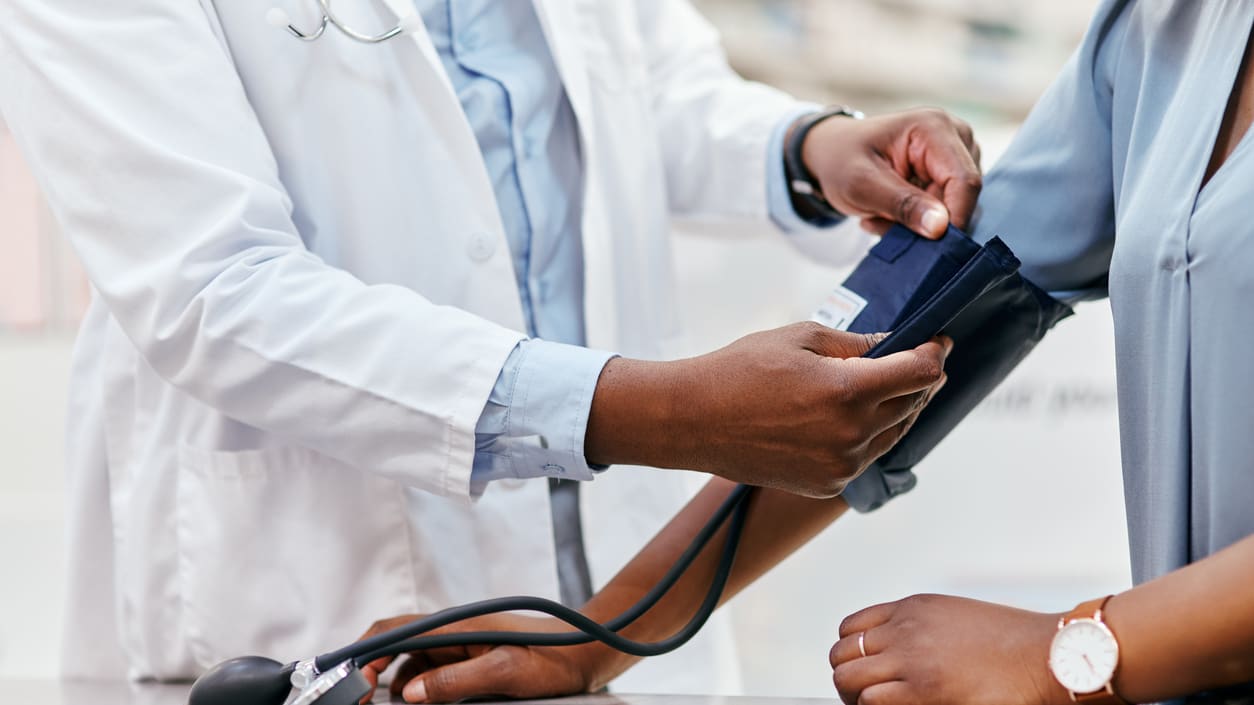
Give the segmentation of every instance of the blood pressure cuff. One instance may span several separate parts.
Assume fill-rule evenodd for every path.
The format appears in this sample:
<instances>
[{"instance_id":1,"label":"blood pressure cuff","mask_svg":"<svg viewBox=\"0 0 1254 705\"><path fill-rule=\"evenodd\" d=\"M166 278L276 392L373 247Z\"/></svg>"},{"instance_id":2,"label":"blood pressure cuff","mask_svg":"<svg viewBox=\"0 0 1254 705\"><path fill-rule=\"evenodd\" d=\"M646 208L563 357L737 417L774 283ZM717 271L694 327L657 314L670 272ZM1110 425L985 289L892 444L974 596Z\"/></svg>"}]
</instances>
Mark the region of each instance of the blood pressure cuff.
<instances>
[{"instance_id":1,"label":"blood pressure cuff","mask_svg":"<svg viewBox=\"0 0 1254 705\"><path fill-rule=\"evenodd\" d=\"M866 301L847 328L854 333L891 332L866 357L879 357L918 346L941 332L952 338L955 346L946 363L947 382L900 442L847 487L842 495L856 511L867 512L879 508L890 499L913 488L917 480L912 470L969 412L995 388L1057 322L1072 314L1072 310L1017 273L1021 262L998 237L982 246L953 227L939 240L926 240L901 226L894 226L870 251L834 295L848 301Z\"/></svg>"}]
</instances>

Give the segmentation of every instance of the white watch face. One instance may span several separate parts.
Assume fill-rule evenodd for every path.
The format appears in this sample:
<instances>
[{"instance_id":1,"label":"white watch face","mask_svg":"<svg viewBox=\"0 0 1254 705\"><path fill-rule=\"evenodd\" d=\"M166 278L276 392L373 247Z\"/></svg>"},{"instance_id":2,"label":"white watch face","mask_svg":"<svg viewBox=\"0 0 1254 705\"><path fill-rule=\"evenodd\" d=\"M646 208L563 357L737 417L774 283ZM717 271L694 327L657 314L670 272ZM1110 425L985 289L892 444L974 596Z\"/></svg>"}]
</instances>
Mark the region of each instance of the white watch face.
<instances>
[{"instance_id":1,"label":"white watch face","mask_svg":"<svg viewBox=\"0 0 1254 705\"><path fill-rule=\"evenodd\" d=\"M1113 677L1118 663L1118 645L1112 632L1103 624L1093 619L1078 619L1067 624L1055 636L1051 646L1049 659L1051 671L1062 686L1072 692L1083 694L1095 692L1104 688Z\"/></svg>"}]
</instances>

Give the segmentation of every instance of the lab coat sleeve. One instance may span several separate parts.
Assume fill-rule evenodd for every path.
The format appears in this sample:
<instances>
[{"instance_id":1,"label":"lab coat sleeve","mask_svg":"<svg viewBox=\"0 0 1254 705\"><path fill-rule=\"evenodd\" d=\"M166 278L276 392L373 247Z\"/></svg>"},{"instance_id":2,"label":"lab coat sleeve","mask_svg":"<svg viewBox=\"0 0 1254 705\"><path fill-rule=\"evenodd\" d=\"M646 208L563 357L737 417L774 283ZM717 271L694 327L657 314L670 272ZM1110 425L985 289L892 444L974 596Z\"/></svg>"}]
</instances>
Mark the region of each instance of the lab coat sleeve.
<instances>
[{"instance_id":1,"label":"lab coat sleeve","mask_svg":"<svg viewBox=\"0 0 1254 705\"><path fill-rule=\"evenodd\" d=\"M654 114L664 162L670 208L675 215L692 220L737 220L770 222L767 194L768 161L782 155L768 155L768 144L777 125L804 104L775 89L742 79L729 67L716 30L685 0L640 0L637 8Z\"/></svg>"},{"instance_id":2,"label":"lab coat sleeve","mask_svg":"<svg viewBox=\"0 0 1254 705\"><path fill-rule=\"evenodd\" d=\"M1115 217L1115 160L1121 158L1112 138L1113 89L1118 57L1126 30L1126 0L1109 0L1100 7L1079 48L1036 105L1004 155L988 173L976 213L972 234L981 243L999 235L1023 262L1022 274L1062 300L1073 301L1104 296L1114 241Z\"/></svg>"},{"instance_id":3,"label":"lab coat sleeve","mask_svg":"<svg viewBox=\"0 0 1254 705\"><path fill-rule=\"evenodd\" d=\"M471 478L473 496L481 495L489 482L502 479L525 479L548 477L576 480L590 480L606 466L590 466L584 456L584 444L593 395L603 367L614 354L537 339L521 342L507 360L495 385L476 428L477 448Z\"/></svg>"},{"instance_id":4,"label":"lab coat sleeve","mask_svg":"<svg viewBox=\"0 0 1254 705\"><path fill-rule=\"evenodd\" d=\"M291 202L280 181L275 160L227 54L217 40L199 3L156 0L6 0L0 7L0 99L6 119L37 176L62 229L75 246L99 295L147 363L170 383L226 415L346 463L437 494L467 498L475 443L474 428L504 361L523 336L458 309L437 306L405 287L368 284L327 264L305 248L291 218Z\"/></svg>"}]
</instances>

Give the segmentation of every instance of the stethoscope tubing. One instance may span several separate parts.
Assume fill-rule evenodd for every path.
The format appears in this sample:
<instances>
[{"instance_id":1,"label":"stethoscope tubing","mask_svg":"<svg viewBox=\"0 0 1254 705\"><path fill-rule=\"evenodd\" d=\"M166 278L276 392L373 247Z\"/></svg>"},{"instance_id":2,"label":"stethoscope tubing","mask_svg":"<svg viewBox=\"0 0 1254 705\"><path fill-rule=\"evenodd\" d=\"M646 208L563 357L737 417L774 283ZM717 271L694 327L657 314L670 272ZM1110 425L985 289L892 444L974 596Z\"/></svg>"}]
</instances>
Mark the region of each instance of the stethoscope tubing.
<instances>
[{"instance_id":1,"label":"stethoscope tubing","mask_svg":"<svg viewBox=\"0 0 1254 705\"><path fill-rule=\"evenodd\" d=\"M694 637L719 604L732 570L747 513L752 487L738 485L727 497L664 576L646 595L618 616L602 624L573 609L551 600L530 596L496 598L449 608L402 626L318 657L315 661L316 668L322 672L351 658L360 666L381 658L413 651L454 646L486 645L557 646L577 645L598 641L630 655L651 656L673 651ZM670 637L656 642L640 642L618 635L618 631L633 623L656 604L678 581L713 537L731 519L714 578L701 605L686 625ZM475 617L512 611L532 611L550 615L574 627L576 632L515 632L493 631L424 635L430 631Z\"/></svg>"},{"instance_id":2,"label":"stethoscope tubing","mask_svg":"<svg viewBox=\"0 0 1254 705\"><path fill-rule=\"evenodd\" d=\"M407 31L407 23L403 22L382 33L373 35L360 32L354 29L346 23L340 20L331 7L331 0L318 0L321 11L321 19L318 28L312 32L307 32L299 29L288 21L285 29L293 36L303 41L312 42L322 37L329 26L333 26L348 37L359 42L373 44L384 42Z\"/></svg>"}]
</instances>

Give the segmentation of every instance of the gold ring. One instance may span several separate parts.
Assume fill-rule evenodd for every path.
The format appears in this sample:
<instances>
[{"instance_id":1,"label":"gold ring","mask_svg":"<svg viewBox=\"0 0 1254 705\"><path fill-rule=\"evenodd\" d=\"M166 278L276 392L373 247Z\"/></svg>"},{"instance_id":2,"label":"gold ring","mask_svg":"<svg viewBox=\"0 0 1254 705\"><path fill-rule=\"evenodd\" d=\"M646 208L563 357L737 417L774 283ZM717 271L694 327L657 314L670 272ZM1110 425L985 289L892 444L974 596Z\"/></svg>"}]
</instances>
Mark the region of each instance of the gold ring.
<instances>
[{"instance_id":1,"label":"gold ring","mask_svg":"<svg viewBox=\"0 0 1254 705\"><path fill-rule=\"evenodd\" d=\"M868 656L865 646L865 631L858 633L858 647L862 658L864 658Z\"/></svg>"}]
</instances>

